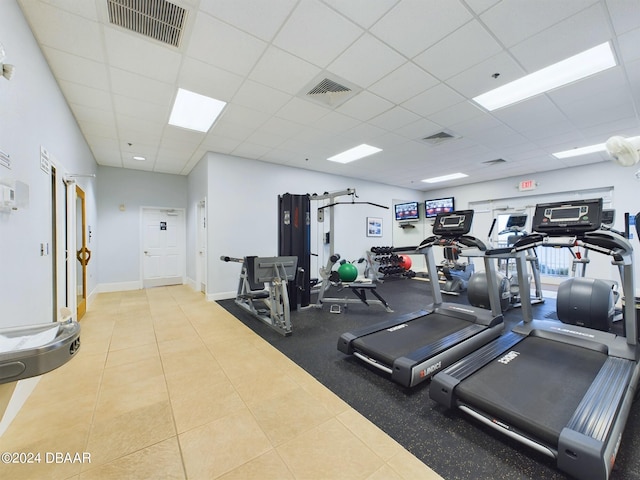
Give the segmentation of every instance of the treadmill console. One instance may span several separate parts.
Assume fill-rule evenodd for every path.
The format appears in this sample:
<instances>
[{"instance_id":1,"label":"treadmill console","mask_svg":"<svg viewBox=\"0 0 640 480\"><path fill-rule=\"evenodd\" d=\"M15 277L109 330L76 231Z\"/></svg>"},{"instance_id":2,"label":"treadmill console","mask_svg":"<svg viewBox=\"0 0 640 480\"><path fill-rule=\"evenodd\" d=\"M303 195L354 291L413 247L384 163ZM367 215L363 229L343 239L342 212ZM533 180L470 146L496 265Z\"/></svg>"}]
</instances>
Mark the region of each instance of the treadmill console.
<instances>
[{"instance_id":1,"label":"treadmill console","mask_svg":"<svg viewBox=\"0 0 640 480\"><path fill-rule=\"evenodd\" d=\"M599 229L601 225L602 211L602 205L603 201L600 199L579 200L567 202L560 202L537 204L532 225L533 231L550 235L574 235L594 231Z\"/></svg>"},{"instance_id":2,"label":"treadmill console","mask_svg":"<svg viewBox=\"0 0 640 480\"><path fill-rule=\"evenodd\" d=\"M446 237L456 237L468 234L471 228L474 210L462 210L446 213L441 213L437 215L433 226L433 234L437 236Z\"/></svg>"},{"instance_id":3,"label":"treadmill console","mask_svg":"<svg viewBox=\"0 0 640 480\"><path fill-rule=\"evenodd\" d=\"M520 231L524 229L526 225L527 218L527 214L520 214L516 215L510 215L507 221L506 230L511 231Z\"/></svg>"}]
</instances>

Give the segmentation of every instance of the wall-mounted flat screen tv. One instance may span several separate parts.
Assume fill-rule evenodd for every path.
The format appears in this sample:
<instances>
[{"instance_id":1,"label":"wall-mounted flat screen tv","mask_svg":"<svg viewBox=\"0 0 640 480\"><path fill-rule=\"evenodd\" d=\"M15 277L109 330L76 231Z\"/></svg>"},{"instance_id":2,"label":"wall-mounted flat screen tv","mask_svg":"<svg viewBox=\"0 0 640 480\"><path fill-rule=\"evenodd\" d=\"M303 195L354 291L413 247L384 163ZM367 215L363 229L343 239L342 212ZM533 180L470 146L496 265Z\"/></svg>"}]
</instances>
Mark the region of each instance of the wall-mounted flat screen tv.
<instances>
[{"instance_id":1,"label":"wall-mounted flat screen tv","mask_svg":"<svg viewBox=\"0 0 640 480\"><path fill-rule=\"evenodd\" d=\"M414 220L419 219L418 202L406 202L408 203L397 204L394 206L395 210L395 220L400 221Z\"/></svg>"},{"instance_id":2,"label":"wall-mounted flat screen tv","mask_svg":"<svg viewBox=\"0 0 640 480\"><path fill-rule=\"evenodd\" d=\"M425 217L428 218L436 217L440 213L446 213L455 211L455 206L454 197L447 197L445 198L433 199L425 201Z\"/></svg>"}]
</instances>

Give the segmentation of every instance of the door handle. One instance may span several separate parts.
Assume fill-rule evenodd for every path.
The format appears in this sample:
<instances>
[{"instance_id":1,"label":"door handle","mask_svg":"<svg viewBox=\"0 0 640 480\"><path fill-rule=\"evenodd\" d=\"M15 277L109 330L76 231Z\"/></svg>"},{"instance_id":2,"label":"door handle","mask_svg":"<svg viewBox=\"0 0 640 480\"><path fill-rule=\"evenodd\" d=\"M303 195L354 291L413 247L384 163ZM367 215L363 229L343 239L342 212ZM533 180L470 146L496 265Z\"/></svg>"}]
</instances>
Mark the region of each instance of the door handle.
<instances>
[{"instance_id":1,"label":"door handle","mask_svg":"<svg viewBox=\"0 0 640 480\"><path fill-rule=\"evenodd\" d=\"M85 266L89 263L91 256L91 251L86 247L82 247L81 249L77 251L77 259L81 264L81 265Z\"/></svg>"}]
</instances>

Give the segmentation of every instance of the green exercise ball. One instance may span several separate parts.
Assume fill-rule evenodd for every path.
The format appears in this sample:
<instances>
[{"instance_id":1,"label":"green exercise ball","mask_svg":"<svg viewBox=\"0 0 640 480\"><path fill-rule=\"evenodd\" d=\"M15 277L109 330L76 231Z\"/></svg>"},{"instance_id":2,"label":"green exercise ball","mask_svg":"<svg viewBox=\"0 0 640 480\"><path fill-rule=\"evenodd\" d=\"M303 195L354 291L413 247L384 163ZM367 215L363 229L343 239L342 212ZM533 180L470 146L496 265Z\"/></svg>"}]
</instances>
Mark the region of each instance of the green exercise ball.
<instances>
[{"instance_id":1,"label":"green exercise ball","mask_svg":"<svg viewBox=\"0 0 640 480\"><path fill-rule=\"evenodd\" d=\"M343 264L339 267L338 271L341 281L346 282L353 282L357 278L358 274L358 270L356 266L349 262Z\"/></svg>"}]
</instances>

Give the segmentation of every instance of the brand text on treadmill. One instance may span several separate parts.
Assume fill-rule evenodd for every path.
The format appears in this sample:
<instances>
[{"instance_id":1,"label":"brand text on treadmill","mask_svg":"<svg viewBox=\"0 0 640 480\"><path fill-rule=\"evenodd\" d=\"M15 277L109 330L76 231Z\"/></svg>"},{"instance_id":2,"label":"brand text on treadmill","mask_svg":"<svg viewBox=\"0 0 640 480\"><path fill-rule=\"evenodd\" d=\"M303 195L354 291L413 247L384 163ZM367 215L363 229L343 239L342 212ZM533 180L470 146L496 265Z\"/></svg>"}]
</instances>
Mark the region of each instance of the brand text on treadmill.
<instances>
[{"instance_id":1,"label":"brand text on treadmill","mask_svg":"<svg viewBox=\"0 0 640 480\"><path fill-rule=\"evenodd\" d=\"M511 351L498 360L498 362L506 365L507 364L516 358L520 353L515 351Z\"/></svg>"}]
</instances>

